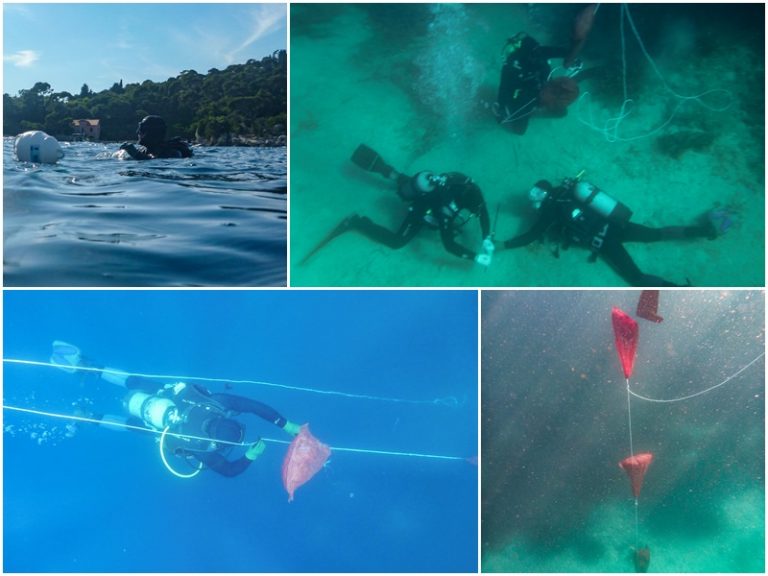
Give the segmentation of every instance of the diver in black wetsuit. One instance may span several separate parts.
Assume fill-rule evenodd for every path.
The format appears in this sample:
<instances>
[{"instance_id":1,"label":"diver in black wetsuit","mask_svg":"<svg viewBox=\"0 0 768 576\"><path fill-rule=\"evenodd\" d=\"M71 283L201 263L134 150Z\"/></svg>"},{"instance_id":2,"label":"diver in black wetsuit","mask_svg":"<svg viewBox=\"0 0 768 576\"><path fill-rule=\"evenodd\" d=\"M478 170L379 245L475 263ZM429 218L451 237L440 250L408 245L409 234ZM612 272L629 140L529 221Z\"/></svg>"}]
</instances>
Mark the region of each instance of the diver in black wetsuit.
<instances>
[{"instance_id":1,"label":"diver in black wetsuit","mask_svg":"<svg viewBox=\"0 0 768 576\"><path fill-rule=\"evenodd\" d=\"M556 187L544 180L539 181L529 193L529 198L538 210L538 219L528 231L504 242L505 249L521 247L548 236L564 248L574 245L585 247L591 251L590 261L594 261L599 255L625 280L632 286L677 286L663 278L643 273L637 266L623 245L624 242L648 242L700 238L714 239L726 229L727 223L721 227L714 218L723 216L717 211L710 212L705 224L690 226L672 226L657 228L648 227L630 222L631 210L592 184L582 181L577 178L566 178L561 185Z\"/></svg>"},{"instance_id":2,"label":"diver in black wetsuit","mask_svg":"<svg viewBox=\"0 0 768 576\"><path fill-rule=\"evenodd\" d=\"M233 418L243 413L253 414L296 436L300 426L289 421L270 406L246 397L224 393L212 393L201 386L182 382L164 386L143 378L129 377L122 384L132 392L126 402L132 418L127 422L162 429L169 425L169 433L197 437L201 439L170 436L165 441L168 450L180 457L193 458L219 474L230 477L243 473L264 450L266 446L262 439L250 444L245 453L235 460L229 460L227 456L232 449L232 443L241 444L245 439L245 426ZM115 375L111 373L110 377L114 383Z\"/></svg>"},{"instance_id":3,"label":"diver in black wetsuit","mask_svg":"<svg viewBox=\"0 0 768 576\"><path fill-rule=\"evenodd\" d=\"M507 56L501 72L497 101L494 111L499 122L517 134L524 134L531 116L538 113L556 117L565 116L569 104L575 100L579 93L578 86L572 78L581 68L581 63L575 60L571 64L564 77L551 78L552 70L548 60L553 58L566 59L572 53L571 49L563 47L544 47L531 37L522 32L509 39L505 47Z\"/></svg>"},{"instance_id":4,"label":"diver in black wetsuit","mask_svg":"<svg viewBox=\"0 0 768 576\"><path fill-rule=\"evenodd\" d=\"M120 150L124 150L132 159L138 160L174 158L188 158L192 156L192 152L188 145L179 138L165 140L166 132L166 123L161 117L152 115L146 117L139 123L137 131L138 144L124 143L120 146Z\"/></svg>"},{"instance_id":5,"label":"diver in black wetsuit","mask_svg":"<svg viewBox=\"0 0 768 576\"><path fill-rule=\"evenodd\" d=\"M100 420L105 426L126 424L159 431L168 430L164 437L165 451L181 458L198 462L224 476L231 477L243 473L267 448L262 438L245 446L245 426L235 418L242 413L253 414L273 424L293 436L300 432L300 426L288 420L268 405L246 397L224 393L212 393L201 386L180 382L165 385L147 378L129 375L119 371L96 365L81 355L78 347L59 341L54 341L51 362L67 372L76 372L75 367L87 367L96 369L85 373L91 378L100 378L112 384L126 388L129 392L124 402L129 418L90 414L90 418ZM242 446L247 450L237 459L230 460L228 456L233 449Z\"/></svg>"},{"instance_id":6,"label":"diver in black wetsuit","mask_svg":"<svg viewBox=\"0 0 768 576\"><path fill-rule=\"evenodd\" d=\"M397 231L393 232L375 223L366 217L355 214L346 218L316 247L302 260L303 264L322 247L340 234L354 230L377 242L394 249L402 248L426 225L439 230L444 247L449 252L461 258L472 260L483 266L490 266L494 247L490 231L490 223L486 204L479 186L468 177L458 172L454 172L437 175L424 170L411 177L401 174L384 162L378 154L365 145L360 145L352 156L352 161L365 170L375 172L396 183L398 194L402 200L409 203L408 213ZM477 253L459 244L455 238L460 232L462 227L474 216L478 216L483 239L482 252Z\"/></svg>"}]
</instances>

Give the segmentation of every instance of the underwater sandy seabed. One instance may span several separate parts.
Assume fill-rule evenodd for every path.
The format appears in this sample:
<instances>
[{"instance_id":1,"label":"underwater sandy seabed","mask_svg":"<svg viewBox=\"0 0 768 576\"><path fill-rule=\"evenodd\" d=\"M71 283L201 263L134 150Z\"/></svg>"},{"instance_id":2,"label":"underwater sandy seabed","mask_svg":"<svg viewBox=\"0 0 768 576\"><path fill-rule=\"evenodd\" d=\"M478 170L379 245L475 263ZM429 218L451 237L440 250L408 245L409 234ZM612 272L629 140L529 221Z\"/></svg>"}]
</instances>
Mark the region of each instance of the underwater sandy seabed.
<instances>
[{"instance_id":1,"label":"underwater sandy seabed","mask_svg":"<svg viewBox=\"0 0 768 576\"><path fill-rule=\"evenodd\" d=\"M584 177L632 208L634 222L655 226L690 224L714 206L728 206L738 211L738 223L719 239L626 245L641 270L675 282L697 286L764 286L764 150L763 109L755 104L754 83L742 81L765 69L762 54L724 39L729 48L708 53L705 60L683 53L697 42L678 42L668 54L653 55L668 84L682 94L695 94L719 87L731 91L732 104L726 112L714 112L688 100L665 131L629 142L612 142L583 123L591 118L597 126L620 113L621 97L611 106L596 98L573 103L564 119L533 118L524 136L514 135L500 126L484 104L495 100L505 39L524 29L544 44L554 42L545 26L536 22L527 6L456 6L435 17L426 34L410 34L407 23L393 18L391 32L372 25L366 13L357 6L336 7L330 14L318 6L292 6L291 63L291 285L302 286L622 286L626 283L603 262L588 263L588 251L575 247L554 256L550 243L537 242L519 250L500 250L503 241L529 228L533 214L527 204L527 192L538 179L559 180L585 170ZM303 265L300 260L345 217L356 212L396 231L408 207L398 199L392 186L377 174L365 173L348 160L359 143L366 143L397 169L412 175L419 170L460 171L472 177L484 191L492 223L496 220L497 251L488 270L445 252L437 231L425 228L404 248L392 251L353 232L338 237ZM646 133L660 125L679 101L669 94L645 64L647 78L630 114L619 127L624 138ZM481 243L478 221L470 220L459 241L477 251ZM662 151L659 136L671 132L683 135ZM722 105L723 93L710 96L709 106ZM593 88L589 80L581 82L581 94ZM596 63L585 56L585 67ZM619 46L612 57L621 59Z\"/></svg>"},{"instance_id":2,"label":"underwater sandy seabed","mask_svg":"<svg viewBox=\"0 0 768 576\"><path fill-rule=\"evenodd\" d=\"M641 542L652 550L649 572L681 573L702 572L764 572L765 563L764 550L765 534L763 521L765 506L763 493L759 490L749 490L739 493L724 494L722 499L711 503L712 513L718 522L718 533L699 533L700 527L670 531L660 536L641 528ZM534 545L523 540L511 541L505 548L483 551L481 566L482 572L633 572L631 534L633 530L632 501L607 504L594 512L575 541L558 543L546 548L540 543Z\"/></svg>"}]
</instances>

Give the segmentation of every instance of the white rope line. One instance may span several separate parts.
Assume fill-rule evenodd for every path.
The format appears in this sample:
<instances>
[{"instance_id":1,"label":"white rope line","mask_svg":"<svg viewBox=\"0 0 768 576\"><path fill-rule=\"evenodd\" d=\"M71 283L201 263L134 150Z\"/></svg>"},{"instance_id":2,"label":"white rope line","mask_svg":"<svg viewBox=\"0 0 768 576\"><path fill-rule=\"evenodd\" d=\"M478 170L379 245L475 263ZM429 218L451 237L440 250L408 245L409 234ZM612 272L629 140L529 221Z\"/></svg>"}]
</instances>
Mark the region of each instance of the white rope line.
<instances>
[{"instance_id":1,"label":"white rope line","mask_svg":"<svg viewBox=\"0 0 768 576\"><path fill-rule=\"evenodd\" d=\"M98 424L108 427L110 426L151 433L158 435L163 435L164 431L118 422L101 420L87 417L68 415L13 406L3 405L3 409L18 412L68 420ZM331 447L332 452L368 453L368 454L444 460L466 460L462 457L408 452L389 451L342 447ZM235 446L250 446L253 442L233 442L185 434L174 433L167 430L164 435L180 438L205 441L206 442L214 441L218 444L223 444ZM291 441L268 438L260 438L266 442L281 444L290 444Z\"/></svg>"},{"instance_id":2,"label":"white rope line","mask_svg":"<svg viewBox=\"0 0 768 576\"><path fill-rule=\"evenodd\" d=\"M760 358L764 357L765 352L763 352L746 365L720 383L698 392L681 397L670 399L656 399L643 396L633 391L627 386L628 392L633 396L639 399L651 402L662 403L671 403L690 399L704 394L724 385L736 377L757 362Z\"/></svg>"},{"instance_id":3,"label":"white rope line","mask_svg":"<svg viewBox=\"0 0 768 576\"><path fill-rule=\"evenodd\" d=\"M458 406L459 402L455 397L451 396L429 400L409 399L343 392L339 391L309 388L256 380L204 377L184 375L150 374L129 372L116 369L81 366L64 366L50 362L5 358L3 362L9 364L15 364L42 367L48 367L86 372L93 372L103 374L110 374L127 377L129 376L160 380L190 381L258 385L296 391L301 391L324 395L338 396L348 398L401 403L442 405L452 407Z\"/></svg>"},{"instance_id":4,"label":"white rope line","mask_svg":"<svg viewBox=\"0 0 768 576\"><path fill-rule=\"evenodd\" d=\"M588 92L584 92L578 100L577 110L579 122L600 133L609 142L629 142L653 136L662 130L673 121L682 105L692 99L709 111L722 112L730 108L733 102L733 94L729 91L721 88L707 90L701 93L689 96L678 93L669 85L653 59L646 48L631 16L628 5L623 3L621 7L620 20L620 29L622 64L622 83L624 100L621 105L617 116L607 119L601 129L593 119L592 106L588 108L588 120L583 119L582 108L583 102L592 95ZM634 102L628 97L627 76L626 43L624 25L625 17L629 24L633 34L645 58L660 81L665 90L679 100L669 117L658 126L645 133L629 137L623 137L619 135L619 128L621 124L631 113L631 106ZM727 104L720 106L707 105L702 98L716 93L722 94L728 98Z\"/></svg>"}]
</instances>

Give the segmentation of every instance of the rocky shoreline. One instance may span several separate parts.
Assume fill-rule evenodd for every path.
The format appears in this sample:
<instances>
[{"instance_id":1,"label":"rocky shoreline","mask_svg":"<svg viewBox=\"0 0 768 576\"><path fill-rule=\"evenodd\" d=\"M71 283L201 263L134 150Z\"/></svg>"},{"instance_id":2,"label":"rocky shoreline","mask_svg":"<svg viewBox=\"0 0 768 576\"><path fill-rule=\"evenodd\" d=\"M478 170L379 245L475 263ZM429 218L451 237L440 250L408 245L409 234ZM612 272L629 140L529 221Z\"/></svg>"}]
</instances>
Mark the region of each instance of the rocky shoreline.
<instances>
[{"instance_id":1,"label":"rocky shoreline","mask_svg":"<svg viewBox=\"0 0 768 576\"><path fill-rule=\"evenodd\" d=\"M283 147L287 145L287 136L283 134L275 136L250 136L232 135L228 133L227 134L211 138L204 138L198 137L194 140L194 144L205 146L232 146L255 147Z\"/></svg>"}]
</instances>

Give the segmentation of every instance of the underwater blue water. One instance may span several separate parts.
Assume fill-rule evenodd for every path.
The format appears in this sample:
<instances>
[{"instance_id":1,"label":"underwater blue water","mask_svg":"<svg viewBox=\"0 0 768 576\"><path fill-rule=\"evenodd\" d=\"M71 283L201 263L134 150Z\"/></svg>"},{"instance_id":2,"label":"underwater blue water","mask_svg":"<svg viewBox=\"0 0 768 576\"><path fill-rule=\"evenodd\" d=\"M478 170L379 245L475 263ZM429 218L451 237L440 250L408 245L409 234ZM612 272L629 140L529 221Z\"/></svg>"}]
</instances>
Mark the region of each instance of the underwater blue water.
<instances>
[{"instance_id":1,"label":"underwater blue water","mask_svg":"<svg viewBox=\"0 0 768 576\"><path fill-rule=\"evenodd\" d=\"M55 338L75 344L92 360L128 371L260 380L303 387L428 401L414 404L354 399L236 383L228 392L250 396L271 405L291 420L310 423L314 435L331 446L455 456L456 461L344 452L332 453L329 463L288 502L279 472L286 446L270 443L262 457L240 476L227 479L207 470L189 481L171 476L161 463L155 438L143 432L115 431L84 423L67 430L68 421L4 410L4 571L129 572L348 572L474 572L477 568L477 467L464 459L477 455L477 296L475 292L133 291L6 291L4 295L4 357L47 361ZM4 404L71 415L74 402L92 412L120 413L124 390L105 382L88 382L57 368L4 364ZM247 437L288 438L268 423L247 417ZM224 390L224 384L205 384L213 391Z\"/></svg>"},{"instance_id":2,"label":"underwater blue water","mask_svg":"<svg viewBox=\"0 0 768 576\"><path fill-rule=\"evenodd\" d=\"M61 143L66 156L55 165L35 165L17 162L13 156L13 138L3 139L4 170L4 286L284 286L286 282L286 148L196 147L192 158L180 160L121 161L111 157L118 144L87 143Z\"/></svg>"}]
</instances>

